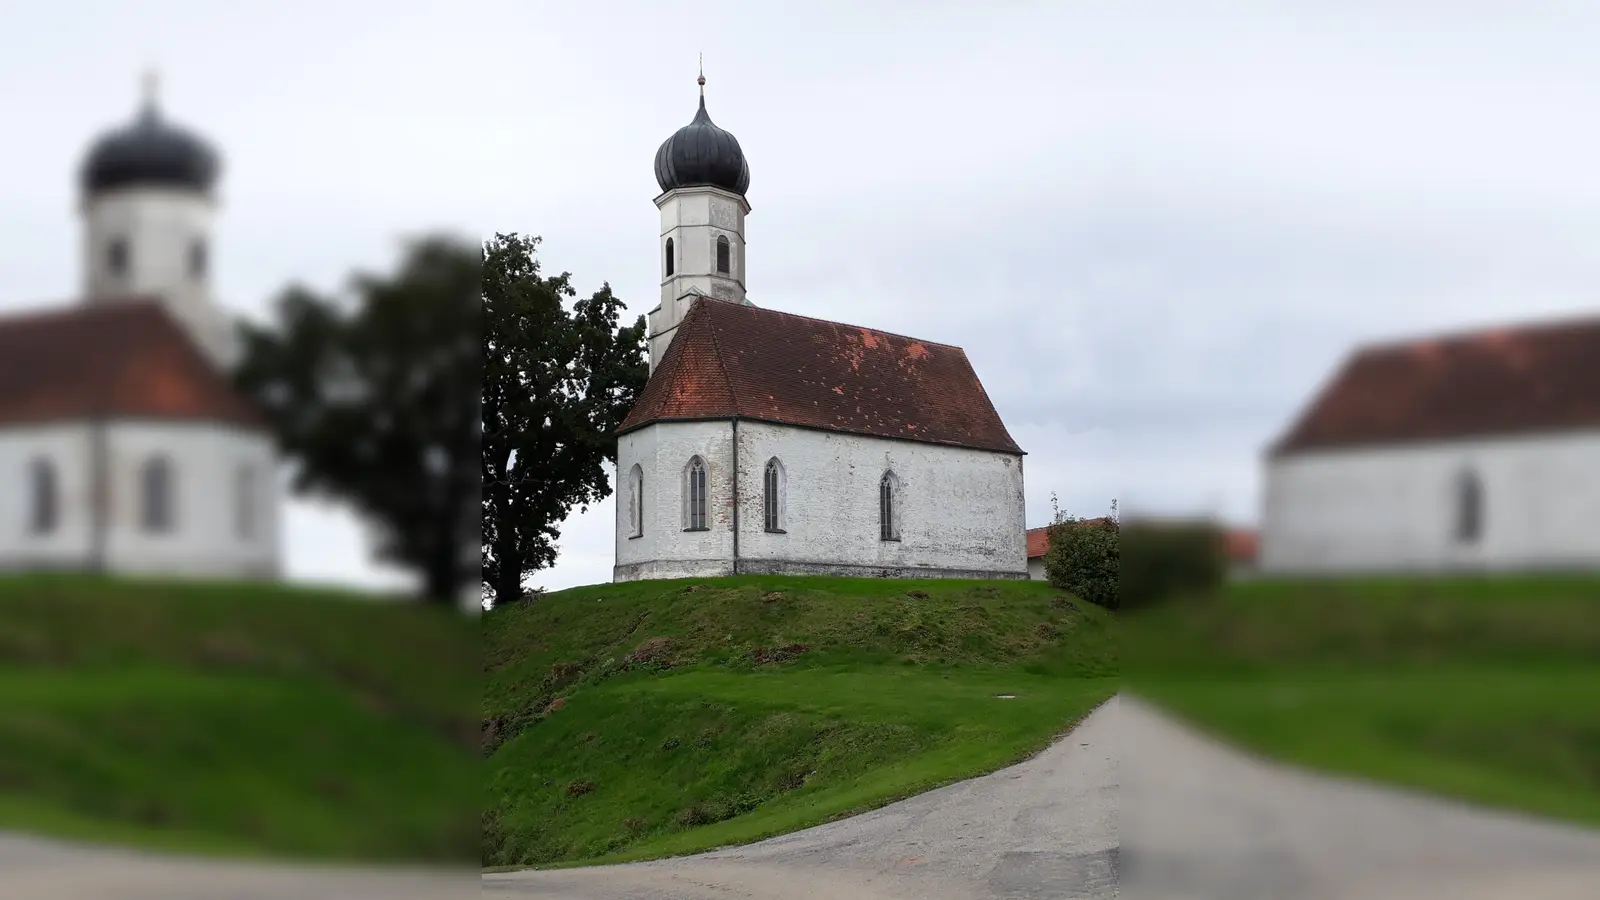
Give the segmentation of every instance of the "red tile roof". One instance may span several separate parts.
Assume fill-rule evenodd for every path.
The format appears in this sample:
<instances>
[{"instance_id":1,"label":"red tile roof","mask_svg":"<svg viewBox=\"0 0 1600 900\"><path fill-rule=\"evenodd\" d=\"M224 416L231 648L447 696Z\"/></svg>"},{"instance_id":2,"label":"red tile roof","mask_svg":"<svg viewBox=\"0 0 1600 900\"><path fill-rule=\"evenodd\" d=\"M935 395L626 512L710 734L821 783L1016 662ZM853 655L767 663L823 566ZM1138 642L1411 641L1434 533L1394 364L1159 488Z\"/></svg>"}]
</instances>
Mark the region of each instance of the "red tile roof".
<instances>
[{"instance_id":1,"label":"red tile roof","mask_svg":"<svg viewBox=\"0 0 1600 900\"><path fill-rule=\"evenodd\" d=\"M734 417L843 432L1020 454L962 349L869 329L715 300L697 300L686 314L665 355L618 433L625 433L653 422Z\"/></svg>"},{"instance_id":2,"label":"red tile roof","mask_svg":"<svg viewBox=\"0 0 1600 900\"><path fill-rule=\"evenodd\" d=\"M163 307L154 301L132 300L0 317L0 426L85 419L98 414L114 418L214 421L256 429L266 429L266 420L252 404L242 398Z\"/></svg>"},{"instance_id":3,"label":"red tile roof","mask_svg":"<svg viewBox=\"0 0 1600 900\"><path fill-rule=\"evenodd\" d=\"M1270 450L1274 456L1315 449L1593 428L1600 428L1600 317L1368 347L1354 354L1285 435Z\"/></svg>"},{"instance_id":4,"label":"red tile roof","mask_svg":"<svg viewBox=\"0 0 1600 900\"><path fill-rule=\"evenodd\" d=\"M1226 556L1231 561L1239 563L1253 563L1257 557L1259 540L1257 531L1243 529L1228 529L1224 534Z\"/></svg>"}]
</instances>

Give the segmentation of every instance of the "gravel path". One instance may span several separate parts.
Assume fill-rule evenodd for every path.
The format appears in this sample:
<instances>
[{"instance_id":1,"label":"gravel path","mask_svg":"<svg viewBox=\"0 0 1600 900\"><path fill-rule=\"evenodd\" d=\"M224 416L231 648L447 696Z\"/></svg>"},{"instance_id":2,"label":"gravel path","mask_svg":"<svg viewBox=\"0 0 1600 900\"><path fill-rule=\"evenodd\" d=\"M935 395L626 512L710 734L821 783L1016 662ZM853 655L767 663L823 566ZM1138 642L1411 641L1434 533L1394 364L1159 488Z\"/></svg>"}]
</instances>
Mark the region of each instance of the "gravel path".
<instances>
[{"instance_id":1,"label":"gravel path","mask_svg":"<svg viewBox=\"0 0 1600 900\"><path fill-rule=\"evenodd\" d=\"M1571 900L1600 898L1600 833L1481 809L1390 788L1333 778L1259 760L1201 736L1132 698L1121 696L1118 727L1123 773L1121 832L1124 850L1122 891L1141 900L1254 900L1258 898L1301 898L1305 900L1434 900Z\"/></svg>"}]
</instances>

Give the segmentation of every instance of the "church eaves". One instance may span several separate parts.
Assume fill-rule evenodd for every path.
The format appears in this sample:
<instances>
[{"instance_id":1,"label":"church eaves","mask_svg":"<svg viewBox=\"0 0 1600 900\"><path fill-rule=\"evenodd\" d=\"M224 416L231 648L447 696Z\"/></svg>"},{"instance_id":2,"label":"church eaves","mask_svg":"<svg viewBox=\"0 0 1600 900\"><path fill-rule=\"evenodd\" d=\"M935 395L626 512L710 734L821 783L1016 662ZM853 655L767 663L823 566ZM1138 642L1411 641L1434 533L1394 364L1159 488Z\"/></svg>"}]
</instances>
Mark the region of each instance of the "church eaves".
<instances>
[{"instance_id":1,"label":"church eaves","mask_svg":"<svg viewBox=\"0 0 1600 900\"><path fill-rule=\"evenodd\" d=\"M1021 455L962 349L888 333L750 306L703 299L695 302L684 318L661 363L617 433L622 434L655 422L739 418L829 431L963 447Z\"/></svg>"},{"instance_id":2,"label":"church eaves","mask_svg":"<svg viewBox=\"0 0 1600 900\"><path fill-rule=\"evenodd\" d=\"M264 431L268 426L264 416L236 391L157 301L127 301L0 317L0 427L82 420L93 418L207 421Z\"/></svg>"},{"instance_id":3,"label":"church eaves","mask_svg":"<svg viewBox=\"0 0 1600 900\"><path fill-rule=\"evenodd\" d=\"M1353 355L1292 427L1269 451L1273 457L1308 451L1600 428L1600 317L1366 347Z\"/></svg>"}]
</instances>

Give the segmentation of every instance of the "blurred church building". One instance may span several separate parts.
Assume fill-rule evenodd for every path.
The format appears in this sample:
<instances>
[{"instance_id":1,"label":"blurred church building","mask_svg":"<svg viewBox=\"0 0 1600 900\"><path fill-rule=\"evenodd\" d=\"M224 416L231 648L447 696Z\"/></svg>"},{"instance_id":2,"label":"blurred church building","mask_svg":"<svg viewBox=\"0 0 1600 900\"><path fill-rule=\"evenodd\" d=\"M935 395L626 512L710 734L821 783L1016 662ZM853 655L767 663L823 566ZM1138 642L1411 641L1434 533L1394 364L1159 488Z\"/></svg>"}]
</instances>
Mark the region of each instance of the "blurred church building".
<instances>
[{"instance_id":1,"label":"blurred church building","mask_svg":"<svg viewBox=\"0 0 1600 900\"><path fill-rule=\"evenodd\" d=\"M238 355L232 319L211 294L212 238L221 158L204 139L170 122L158 106L152 77L133 121L100 137L89 149L77 177L81 223L81 298L55 307L0 316L0 570L54 569L232 578L274 578L280 571L279 510L274 439L260 411L232 388L229 373Z\"/></svg>"},{"instance_id":2,"label":"blurred church building","mask_svg":"<svg viewBox=\"0 0 1600 900\"><path fill-rule=\"evenodd\" d=\"M1357 350L1271 450L1267 457L1260 564L1267 572L1324 574L1600 570L1600 318L1589 317L1374 345Z\"/></svg>"}]
</instances>

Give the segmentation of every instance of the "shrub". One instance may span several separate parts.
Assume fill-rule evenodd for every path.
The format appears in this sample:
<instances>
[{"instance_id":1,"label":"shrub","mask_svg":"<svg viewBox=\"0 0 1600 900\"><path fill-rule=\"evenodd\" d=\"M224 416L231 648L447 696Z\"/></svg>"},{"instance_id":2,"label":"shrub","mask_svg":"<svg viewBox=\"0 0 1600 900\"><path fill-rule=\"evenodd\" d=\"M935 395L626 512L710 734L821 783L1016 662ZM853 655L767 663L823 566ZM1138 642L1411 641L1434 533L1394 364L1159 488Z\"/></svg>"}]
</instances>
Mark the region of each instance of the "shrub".
<instances>
[{"instance_id":1,"label":"shrub","mask_svg":"<svg viewBox=\"0 0 1600 900\"><path fill-rule=\"evenodd\" d=\"M1113 610L1118 609L1120 536L1118 523L1109 519L1085 522L1069 517L1051 526L1048 550L1045 557L1045 569L1049 583L1086 601Z\"/></svg>"},{"instance_id":2,"label":"shrub","mask_svg":"<svg viewBox=\"0 0 1600 900\"><path fill-rule=\"evenodd\" d=\"M1215 588L1225 580L1227 568L1223 533L1216 525L1205 522L1131 523L1126 529L1126 555L1120 587L1121 602L1128 610L1149 607L1179 594L1203 592Z\"/></svg>"}]
</instances>

